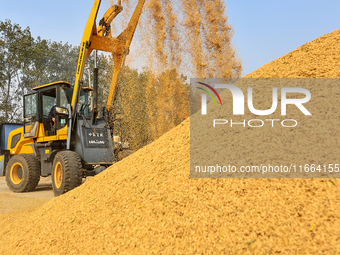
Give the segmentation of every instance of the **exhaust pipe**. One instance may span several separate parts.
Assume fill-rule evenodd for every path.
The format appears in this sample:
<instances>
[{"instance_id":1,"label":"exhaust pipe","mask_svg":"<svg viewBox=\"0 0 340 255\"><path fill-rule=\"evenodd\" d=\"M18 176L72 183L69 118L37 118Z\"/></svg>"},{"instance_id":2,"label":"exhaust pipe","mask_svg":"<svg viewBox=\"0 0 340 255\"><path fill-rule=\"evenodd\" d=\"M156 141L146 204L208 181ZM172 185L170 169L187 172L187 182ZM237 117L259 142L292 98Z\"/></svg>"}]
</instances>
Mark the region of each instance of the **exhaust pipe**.
<instances>
[{"instance_id":1,"label":"exhaust pipe","mask_svg":"<svg viewBox=\"0 0 340 255\"><path fill-rule=\"evenodd\" d=\"M97 59L97 50L95 50L95 64L94 71L93 88L93 101L92 118L92 124L93 126L96 122L98 115L98 104L97 106L98 100L98 76Z\"/></svg>"}]
</instances>

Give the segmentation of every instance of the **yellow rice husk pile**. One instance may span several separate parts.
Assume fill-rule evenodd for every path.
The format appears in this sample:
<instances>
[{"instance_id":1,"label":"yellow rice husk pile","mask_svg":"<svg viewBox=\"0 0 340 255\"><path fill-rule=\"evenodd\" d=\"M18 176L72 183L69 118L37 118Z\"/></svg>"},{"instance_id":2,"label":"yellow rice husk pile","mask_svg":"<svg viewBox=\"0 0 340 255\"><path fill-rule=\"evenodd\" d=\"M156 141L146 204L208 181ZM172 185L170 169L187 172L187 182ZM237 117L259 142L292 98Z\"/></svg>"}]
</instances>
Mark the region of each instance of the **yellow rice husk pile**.
<instances>
[{"instance_id":1,"label":"yellow rice husk pile","mask_svg":"<svg viewBox=\"0 0 340 255\"><path fill-rule=\"evenodd\" d=\"M340 254L340 182L335 179L189 179L190 143L189 118L181 124L164 135L154 142L109 168L101 174L87 181L81 186L31 212L2 214L0 222L0 254L277 254ZM281 58L270 63L252 73L247 77L271 77L275 68L278 77L339 77L340 29L305 45Z\"/></svg>"}]
</instances>

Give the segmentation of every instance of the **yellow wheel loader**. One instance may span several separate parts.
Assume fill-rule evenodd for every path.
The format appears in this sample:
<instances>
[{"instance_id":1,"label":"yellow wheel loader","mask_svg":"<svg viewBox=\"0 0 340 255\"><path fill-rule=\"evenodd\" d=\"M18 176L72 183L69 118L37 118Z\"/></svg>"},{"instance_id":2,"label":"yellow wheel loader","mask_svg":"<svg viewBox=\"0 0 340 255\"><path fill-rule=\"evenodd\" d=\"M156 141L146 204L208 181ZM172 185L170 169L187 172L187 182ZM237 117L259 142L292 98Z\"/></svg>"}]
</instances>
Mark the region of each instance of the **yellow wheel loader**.
<instances>
[{"instance_id":1,"label":"yellow wheel loader","mask_svg":"<svg viewBox=\"0 0 340 255\"><path fill-rule=\"evenodd\" d=\"M143 8L145 0L139 0L127 27L118 37L114 38L111 35L110 23L123 9L119 0L117 4L108 9L97 26L96 19L101 0L95 0L85 28L80 49L75 82L73 86L65 81L59 81L33 88L33 92L24 96L24 118L23 125L16 125L3 123L0 127L1 134L0 161L0 176L4 174L9 188L15 192L25 192L34 190L38 184L40 177L52 176L52 185L55 196L60 195L80 185L83 177L101 171L116 161L114 153L113 143L108 122L108 117L114 97L116 86L121 68L124 63L125 56L129 53L130 44ZM83 87L83 75L85 62L93 50L100 50L112 53L115 66L107 104L103 111L104 118L98 118L97 100L98 70L95 66L93 88ZM91 112L89 108L89 93L93 89L93 106ZM54 117L51 117L52 108Z\"/></svg>"}]
</instances>

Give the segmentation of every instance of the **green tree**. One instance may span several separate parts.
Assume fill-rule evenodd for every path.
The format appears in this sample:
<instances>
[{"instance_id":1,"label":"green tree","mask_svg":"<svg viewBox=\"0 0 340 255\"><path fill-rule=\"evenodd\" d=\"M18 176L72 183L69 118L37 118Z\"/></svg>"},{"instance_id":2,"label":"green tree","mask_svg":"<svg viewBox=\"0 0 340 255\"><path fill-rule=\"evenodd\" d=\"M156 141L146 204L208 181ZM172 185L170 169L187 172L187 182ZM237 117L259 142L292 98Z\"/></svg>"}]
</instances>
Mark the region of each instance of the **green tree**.
<instances>
[{"instance_id":1,"label":"green tree","mask_svg":"<svg viewBox=\"0 0 340 255\"><path fill-rule=\"evenodd\" d=\"M23 30L21 28L18 24L12 24L10 20L6 20L5 22L0 21L0 88L1 92L0 97L0 121L5 122L9 122L20 121L22 105L22 96L25 91L20 82L21 70L29 65L29 50L33 42L29 27Z\"/></svg>"},{"instance_id":2,"label":"green tree","mask_svg":"<svg viewBox=\"0 0 340 255\"><path fill-rule=\"evenodd\" d=\"M67 81L73 84L75 77L76 68L78 57L79 47L74 47L66 43L64 44L45 40L38 37L34 42L29 50L28 56L30 63L23 71L22 82L25 88L29 89L40 85L62 80Z\"/></svg>"}]
</instances>

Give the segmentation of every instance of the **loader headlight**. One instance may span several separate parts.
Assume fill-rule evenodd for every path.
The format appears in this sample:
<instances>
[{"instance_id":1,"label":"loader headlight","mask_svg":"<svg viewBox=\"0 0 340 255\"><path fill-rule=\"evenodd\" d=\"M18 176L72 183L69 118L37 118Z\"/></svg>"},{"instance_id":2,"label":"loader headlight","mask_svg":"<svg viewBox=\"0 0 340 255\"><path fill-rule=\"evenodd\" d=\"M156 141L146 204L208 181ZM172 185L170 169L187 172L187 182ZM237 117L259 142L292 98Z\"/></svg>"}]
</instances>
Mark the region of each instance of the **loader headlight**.
<instances>
[{"instance_id":1,"label":"loader headlight","mask_svg":"<svg viewBox=\"0 0 340 255\"><path fill-rule=\"evenodd\" d=\"M62 115L69 115L68 109L60 107L56 107L55 109L57 114Z\"/></svg>"}]
</instances>

